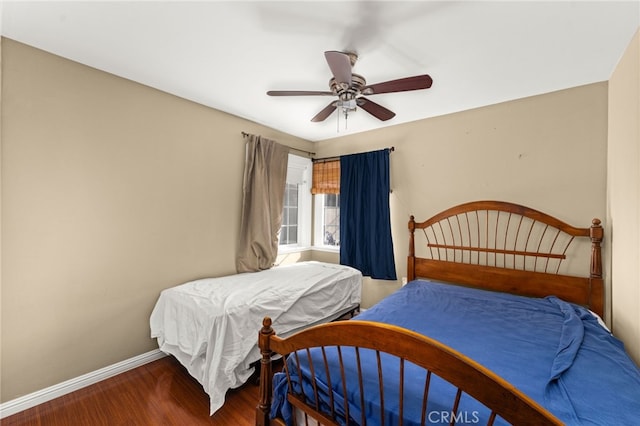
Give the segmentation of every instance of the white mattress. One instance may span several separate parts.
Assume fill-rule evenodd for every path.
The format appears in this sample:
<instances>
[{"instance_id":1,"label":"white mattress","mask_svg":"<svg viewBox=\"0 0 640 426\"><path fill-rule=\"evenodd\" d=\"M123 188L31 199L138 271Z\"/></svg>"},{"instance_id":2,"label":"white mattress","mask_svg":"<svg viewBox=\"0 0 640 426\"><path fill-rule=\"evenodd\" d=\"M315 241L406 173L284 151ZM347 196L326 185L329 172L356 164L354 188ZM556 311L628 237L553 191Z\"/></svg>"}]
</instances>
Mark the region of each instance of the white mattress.
<instances>
[{"instance_id":1,"label":"white mattress","mask_svg":"<svg viewBox=\"0 0 640 426\"><path fill-rule=\"evenodd\" d=\"M264 316L270 316L279 335L284 335L313 324L330 320L358 305L361 301L362 276L359 271L347 266L318 262L303 262L258 272L196 280L162 291L150 317L151 337L157 339L159 347L162 351L176 357L201 384L210 397L210 415L223 405L227 390L241 385L251 376L253 369L250 364L260 359L257 338Z\"/></svg>"}]
</instances>

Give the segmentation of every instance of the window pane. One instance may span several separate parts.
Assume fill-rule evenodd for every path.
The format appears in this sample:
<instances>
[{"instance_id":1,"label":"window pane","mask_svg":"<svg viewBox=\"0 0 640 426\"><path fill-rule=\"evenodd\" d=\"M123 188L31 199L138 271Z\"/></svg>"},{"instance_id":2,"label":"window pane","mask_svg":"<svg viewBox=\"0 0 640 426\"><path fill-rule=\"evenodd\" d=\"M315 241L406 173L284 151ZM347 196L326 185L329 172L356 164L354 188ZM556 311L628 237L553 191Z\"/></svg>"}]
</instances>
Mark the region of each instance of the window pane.
<instances>
[{"instance_id":1,"label":"window pane","mask_svg":"<svg viewBox=\"0 0 640 426\"><path fill-rule=\"evenodd\" d=\"M297 184L287 183L285 187L283 212L282 219L282 225L280 233L279 244L284 245L293 244L297 244L298 208L298 197L299 187Z\"/></svg>"},{"instance_id":2,"label":"window pane","mask_svg":"<svg viewBox=\"0 0 640 426\"><path fill-rule=\"evenodd\" d=\"M340 219L339 212L339 194L324 194L325 202L323 214L323 219L324 227L323 232L325 245L339 246L340 237L339 230Z\"/></svg>"},{"instance_id":3,"label":"window pane","mask_svg":"<svg viewBox=\"0 0 640 426\"><path fill-rule=\"evenodd\" d=\"M289 210L289 220L288 224L292 226L297 226L298 218L298 210L297 206L295 207L290 207Z\"/></svg>"}]
</instances>

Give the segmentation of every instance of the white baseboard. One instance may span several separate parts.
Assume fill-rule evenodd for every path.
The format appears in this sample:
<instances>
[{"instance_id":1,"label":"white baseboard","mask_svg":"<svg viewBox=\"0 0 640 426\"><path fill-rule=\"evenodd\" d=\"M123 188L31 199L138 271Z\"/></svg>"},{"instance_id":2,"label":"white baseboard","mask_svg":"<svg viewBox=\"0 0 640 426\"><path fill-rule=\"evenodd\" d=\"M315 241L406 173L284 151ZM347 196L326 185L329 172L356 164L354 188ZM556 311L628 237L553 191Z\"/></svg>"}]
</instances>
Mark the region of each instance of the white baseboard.
<instances>
[{"instance_id":1,"label":"white baseboard","mask_svg":"<svg viewBox=\"0 0 640 426\"><path fill-rule=\"evenodd\" d=\"M66 381L4 403L0 405L0 419L1 419L72 392L143 365L162 358L167 355L157 349L89 373Z\"/></svg>"}]
</instances>

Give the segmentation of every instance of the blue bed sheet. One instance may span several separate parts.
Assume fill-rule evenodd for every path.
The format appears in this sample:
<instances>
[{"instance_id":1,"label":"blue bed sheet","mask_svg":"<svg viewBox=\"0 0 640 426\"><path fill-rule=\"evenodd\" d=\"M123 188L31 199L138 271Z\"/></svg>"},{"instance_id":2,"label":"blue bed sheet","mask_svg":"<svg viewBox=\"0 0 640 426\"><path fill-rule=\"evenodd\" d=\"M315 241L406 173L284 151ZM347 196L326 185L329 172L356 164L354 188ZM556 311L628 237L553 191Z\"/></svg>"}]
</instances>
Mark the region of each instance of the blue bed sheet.
<instances>
[{"instance_id":1,"label":"blue bed sheet","mask_svg":"<svg viewBox=\"0 0 640 426\"><path fill-rule=\"evenodd\" d=\"M356 319L394 324L434 338L468 356L501 376L546 408L567 425L640 425L640 370L627 355L621 342L609 333L588 310L553 297L538 299L480 290L421 280L409 283L373 307L360 314ZM448 383L432 380L428 411L428 424L449 424L454 391ZM386 357L382 360L385 369L383 377L385 397L385 424L398 424L398 397L392 394L399 372L397 359ZM455 424L477 424L487 416L486 409L468 397L461 404ZM291 424L290 411L285 396L287 383L281 373L274 378L274 402L271 415L280 414ZM422 394L425 374L413 366L405 366L405 394ZM347 378L347 392L353 403L349 403L349 421L342 412L342 424L360 424L360 390L352 386ZM336 364L329 368L333 396L341 406L343 390ZM376 396L364 405L368 424L378 424L380 409ZM404 407L404 424L420 424L421 408L419 403ZM342 356L349 368L357 369L353 349L343 347ZM371 381L365 384L365 395L378 395L377 373L373 373ZM361 351L362 365L376 367L375 354L368 351ZM328 396L328 382L323 368L315 368L321 387ZM322 365L322 355L318 349L311 352L314 366ZM309 374L309 364L300 357L304 377ZM295 368L291 358L288 366Z\"/></svg>"}]
</instances>

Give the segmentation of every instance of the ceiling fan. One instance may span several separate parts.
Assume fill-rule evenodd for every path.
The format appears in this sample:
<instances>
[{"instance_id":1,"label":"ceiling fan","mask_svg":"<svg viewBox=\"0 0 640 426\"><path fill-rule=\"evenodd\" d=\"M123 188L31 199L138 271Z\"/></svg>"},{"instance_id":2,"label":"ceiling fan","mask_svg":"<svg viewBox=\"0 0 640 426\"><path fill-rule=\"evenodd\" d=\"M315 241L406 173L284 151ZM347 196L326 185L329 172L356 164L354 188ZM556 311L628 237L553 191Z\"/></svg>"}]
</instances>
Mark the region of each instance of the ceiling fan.
<instances>
[{"instance_id":1,"label":"ceiling fan","mask_svg":"<svg viewBox=\"0 0 640 426\"><path fill-rule=\"evenodd\" d=\"M432 80L430 76L426 74L367 85L365 78L358 74L352 72L352 68L357 59L357 54L351 52L327 51L324 54L333 76L329 82L330 91L308 91L284 90L268 91L266 95L273 96L338 96L337 100L333 101L312 118L311 122L322 122L338 108L347 119L349 112L355 111L358 106L380 120L385 121L394 117L395 113L363 96L387 93L417 90L431 88Z\"/></svg>"}]
</instances>

